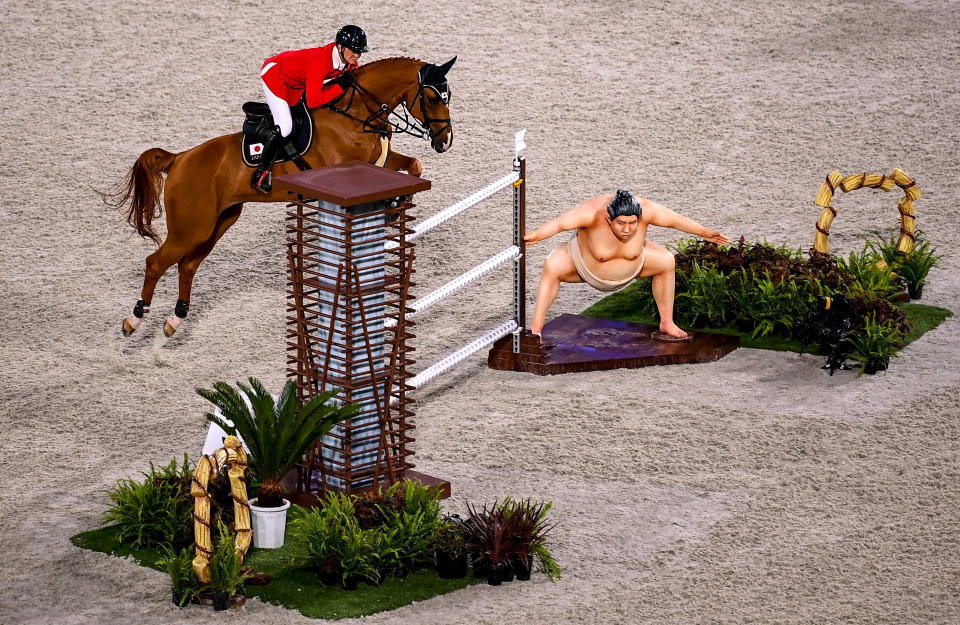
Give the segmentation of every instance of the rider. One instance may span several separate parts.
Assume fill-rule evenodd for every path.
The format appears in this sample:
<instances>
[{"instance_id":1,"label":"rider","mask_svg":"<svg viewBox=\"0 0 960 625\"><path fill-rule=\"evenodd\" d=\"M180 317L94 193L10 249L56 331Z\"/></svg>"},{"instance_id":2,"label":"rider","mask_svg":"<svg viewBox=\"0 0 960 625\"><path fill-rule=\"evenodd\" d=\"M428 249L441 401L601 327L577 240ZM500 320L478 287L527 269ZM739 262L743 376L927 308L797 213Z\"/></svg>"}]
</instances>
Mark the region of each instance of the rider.
<instances>
[{"instance_id":1,"label":"rider","mask_svg":"<svg viewBox=\"0 0 960 625\"><path fill-rule=\"evenodd\" d=\"M252 187L268 194L271 190L272 167L278 151L292 131L293 125L290 107L295 106L306 92L306 103L309 108L320 107L334 100L342 94L344 89L354 84L354 75L347 70L357 69L360 55L368 51L366 34L359 26L345 25L338 31L334 42L321 47L283 52L267 59L262 66L261 75L265 96L276 125L265 140L260 160L252 179Z\"/></svg>"}]
</instances>

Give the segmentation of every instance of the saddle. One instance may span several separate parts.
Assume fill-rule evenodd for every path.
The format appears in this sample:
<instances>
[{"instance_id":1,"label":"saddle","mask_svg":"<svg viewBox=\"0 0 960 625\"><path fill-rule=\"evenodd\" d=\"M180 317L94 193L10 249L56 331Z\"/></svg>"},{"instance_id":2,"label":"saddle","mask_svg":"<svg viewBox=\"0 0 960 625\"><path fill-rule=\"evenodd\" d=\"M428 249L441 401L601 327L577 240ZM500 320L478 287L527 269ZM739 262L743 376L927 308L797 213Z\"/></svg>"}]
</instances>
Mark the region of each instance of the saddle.
<instances>
[{"instance_id":1,"label":"saddle","mask_svg":"<svg viewBox=\"0 0 960 625\"><path fill-rule=\"evenodd\" d=\"M265 138L275 126L269 107L265 102L245 102L242 107L246 117L242 129L242 155L244 163L250 167L255 167L259 164ZM287 140L278 152L275 163L279 163L299 159L297 165L302 169L308 169L307 162L299 158L309 150L313 137L313 123L305 102L302 98L297 105L290 108L293 122L293 129Z\"/></svg>"}]
</instances>

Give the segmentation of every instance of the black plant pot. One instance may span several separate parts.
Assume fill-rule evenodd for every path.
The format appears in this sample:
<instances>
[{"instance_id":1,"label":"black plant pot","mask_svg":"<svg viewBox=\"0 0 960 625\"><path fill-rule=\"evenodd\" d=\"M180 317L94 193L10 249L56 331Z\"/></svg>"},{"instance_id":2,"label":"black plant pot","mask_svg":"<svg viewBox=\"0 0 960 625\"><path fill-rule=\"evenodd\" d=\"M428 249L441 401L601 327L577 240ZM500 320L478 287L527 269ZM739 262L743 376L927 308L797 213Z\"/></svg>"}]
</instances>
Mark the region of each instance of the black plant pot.
<instances>
[{"instance_id":1,"label":"black plant pot","mask_svg":"<svg viewBox=\"0 0 960 625\"><path fill-rule=\"evenodd\" d=\"M752 322L748 320L738 318L735 322L736 327L742 332L751 332L754 330L754 326Z\"/></svg>"},{"instance_id":2,"label":"black plant pot","mask_svg":"<svg viewBox=\"0 0 960 625\"><path fill-rule=\"evenodd\" d=\"M508 560L498 565L500 568L500 576L502 582L510 582L514 581L515 577L515 573L510 561Z\"/></svg>"},{"instance_id":3,"label":"black plant pot","mask_svg":"<svg viewBox=\"0 0 960 625\"><path fill-rule=\"evenodd\" d=\"M409 575L411 567L407 564L401 564L394 568L393 573L394 576L399 579L405 579Z\"/></svg>"},{"instance_id":4,"label":"black plant pot","mask_svg":"<svg viewBox=\"0 0 960 625\"><path fill-rule=\"evenodd\" d=\"M922 295L924 283L916 286L908 285L908 291L910 299L921 299Z\"/></svg>"},{"instance_id":5,"label":"black plant pot","mask_svg":"<svg viewBox=\"0 0 960 625\"><path fill-rule=\"evenodd\" d=\"M485 576L489 585L494 586L502 585L501 584L503 580L501 576L502 569L502 565L493 565L486 568Z\"/></svg>"},{"instance_id":6,"label":"black plant pot","mask_svg":"<svg viewBox=\"0 0 960 625\"><path fill-rule=\"evenodd\" d=\"M342 585L345 590L352 591L356 590L360 581L360 576L352 575L348 576L343 580Z\"/></svg>"},{"instance_id":7,"label":"black plant pot","mask_svg":"<svg viewBox=\"0 0 960 625\"><path fill-rule=\"evenodd\" d=\"M864 363L862 369L863 373L871 375L876 373L887 369L889 361L879 362L869 361Z\"/></svg>"},{"instance_id":8,"label":"black plant pot","mask_svg":"<svg viewBox=\"0 0 960 625\"><path fill-rule=\"evenodd\" d=\"M439 577L445 579L457 579L464 578L467 573L467 552L462 553L458 556L453 556L446 552L437 551L437 569Z\"/></svg>"},{"instance_id":9,"label":"black plant pot","mask_svg":"<svg viewBox=\"0 0 960 625\"><path fill-rule=\"evenodd\" d=\"M228 609L231 595L229 592L217 592L219 591L213 593L213 607L215 611L223 611Z\"/></svg>"},{"instance_id":10,"label":"black plant pot","mask_svg":"<svg viewBox=\"0 0 960 625\"><path fill-rule=\"evenodd\" d=\"M176 587L172 587L172 602L179 607L185 607L182 603L184 598L184 591Z\"/></svg>"},{"instance_id":11,"label":"black plant pot","mask_svg":"<svg viewBox=\"0 0 960 625\"><path fill-rule=\"evenodd\" d=\"M525 561L516 556L512 556L510 562L513 570L518 581L528 581L531 579L532 565L532 556L528 556Z\"/></svg>"}]
</instances>

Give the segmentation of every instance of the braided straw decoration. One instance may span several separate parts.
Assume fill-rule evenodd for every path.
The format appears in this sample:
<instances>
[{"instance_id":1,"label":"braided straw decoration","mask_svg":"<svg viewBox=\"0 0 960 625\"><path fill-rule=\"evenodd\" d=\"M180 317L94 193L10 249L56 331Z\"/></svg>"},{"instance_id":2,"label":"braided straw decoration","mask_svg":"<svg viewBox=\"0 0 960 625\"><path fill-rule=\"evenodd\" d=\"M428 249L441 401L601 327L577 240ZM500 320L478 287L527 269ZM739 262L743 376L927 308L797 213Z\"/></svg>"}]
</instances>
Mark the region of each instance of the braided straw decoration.
<instances>
[{"instance_id":1,"label":"braided straw decoration","mask_svg":"<svg viewBox=\"0 0 960 625\"><path fill-rule=\"evenodd\" d=\"M239 556L243 560L252 540L250 509L243 477L247 464L247 456L238 438L234 436L230 436L225 439L223 447L211 455L204 455L198 463L192 479L191 494L195 499L194 516L195 554L192 567L201 583L210 583L209 561L213 549L211 537L210 518L211 497L207 489L211 477L217 474L224 465L229 465L228 475L234 502L236 539L235 546Z\"/></svg>"},{"instance_id":2,"label":"braided straw decoration","mask_svg":"<svg viewBox=\"0 0 960 625\"><path fill-rule=\"evenodd\" d=\"M828 174L818 190L814 203L823 209L817 222L814 243L814 251L829 254L829 230L838 211L830 204L837 187L844 193L862 188L873 188L888 192L896 185L904 191L905 197L898 202L900 217L900 235L898 241L898 250L906 254L912 251L915 239L916 227L916 215L913 202L921 197L921 192L915 181L899 168L894 168L889 176L865 173L855 174L844 177L841 172L836 170Z\"/></svg>"}]
</instances>

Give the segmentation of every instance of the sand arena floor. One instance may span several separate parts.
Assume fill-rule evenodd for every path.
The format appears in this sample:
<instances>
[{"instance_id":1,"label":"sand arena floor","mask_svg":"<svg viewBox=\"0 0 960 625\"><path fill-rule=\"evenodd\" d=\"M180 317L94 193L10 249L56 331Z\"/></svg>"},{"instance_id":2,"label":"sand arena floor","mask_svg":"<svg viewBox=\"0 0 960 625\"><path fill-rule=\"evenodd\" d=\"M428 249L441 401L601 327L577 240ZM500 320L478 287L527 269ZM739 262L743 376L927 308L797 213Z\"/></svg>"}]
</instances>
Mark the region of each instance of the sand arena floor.
<instances>
[{"instance_id":1,"label":"sand arena floor","mask_svg":"<svg viewBox=\"0 0 960 625\"><path fill-rule=\"evenodd\" d=\"M282 383L285 262L281 205L251 205L197 274L189 320L172 340L164 339L160 326L177 299L174 273L161 280L148 321L128 340L118 330L140 291L144 257L153 250L92 192L119 179L143 150L157 145L176 152L239 127L241 102L258 97L257 69L269 53L326 42L341 23L361 23L375 47L368 60L404 54L439 63L459 54L450 76L456 138L451 152L439 156L418 140L398 139L400 150L422 158L434 189L418 198L420 215L429 215L509 170L515 130L528 128L530 226L535 226L589 196L624 186L734 237L810 246L818 211L811 202L825 173L906 170L922 185L918 224L946 257L926 288L923 302L960 310L957 149L960 144L960 15L954 2L701 2L376 2L347 4L224 2L69 2L5 0L0 8L2 48L0 198L0 330L2 341L0 476L0 624L208 623L208 609L172 607L164 574L70 546L69 535L97 526L114 480L201 446L205 429L195 386L258 376L275 389ZM489 371L478 356L421 392L418 419L418 468L454 482L453 509L506 494L553 500L559 522L554 548L566 571L562 581L476 587L364 619L371 623L453 624L654 623L960 623L960 484L960 322L955 317L905 350L890 372L873 377L826 376L815 357L742 349L714 364L544 377ZM503 248L510 237L510 201L505 193L430 234L418 247L418 280L424 293ZM417 329L420 362L427 363L509 315L509 276L506 269L439 307ZM832 239L836 251L853 250L872 229L895 229L897 195L860 191L840 198ZM231 623L308 623L298 613L254 601L218 618ZM584 286L565 288L551 314L580 311L599 296ZM550 245L530 249L531 287ZM676 233L654 228L652 239L670 241Z\"/></svg>"}]
</instances>

